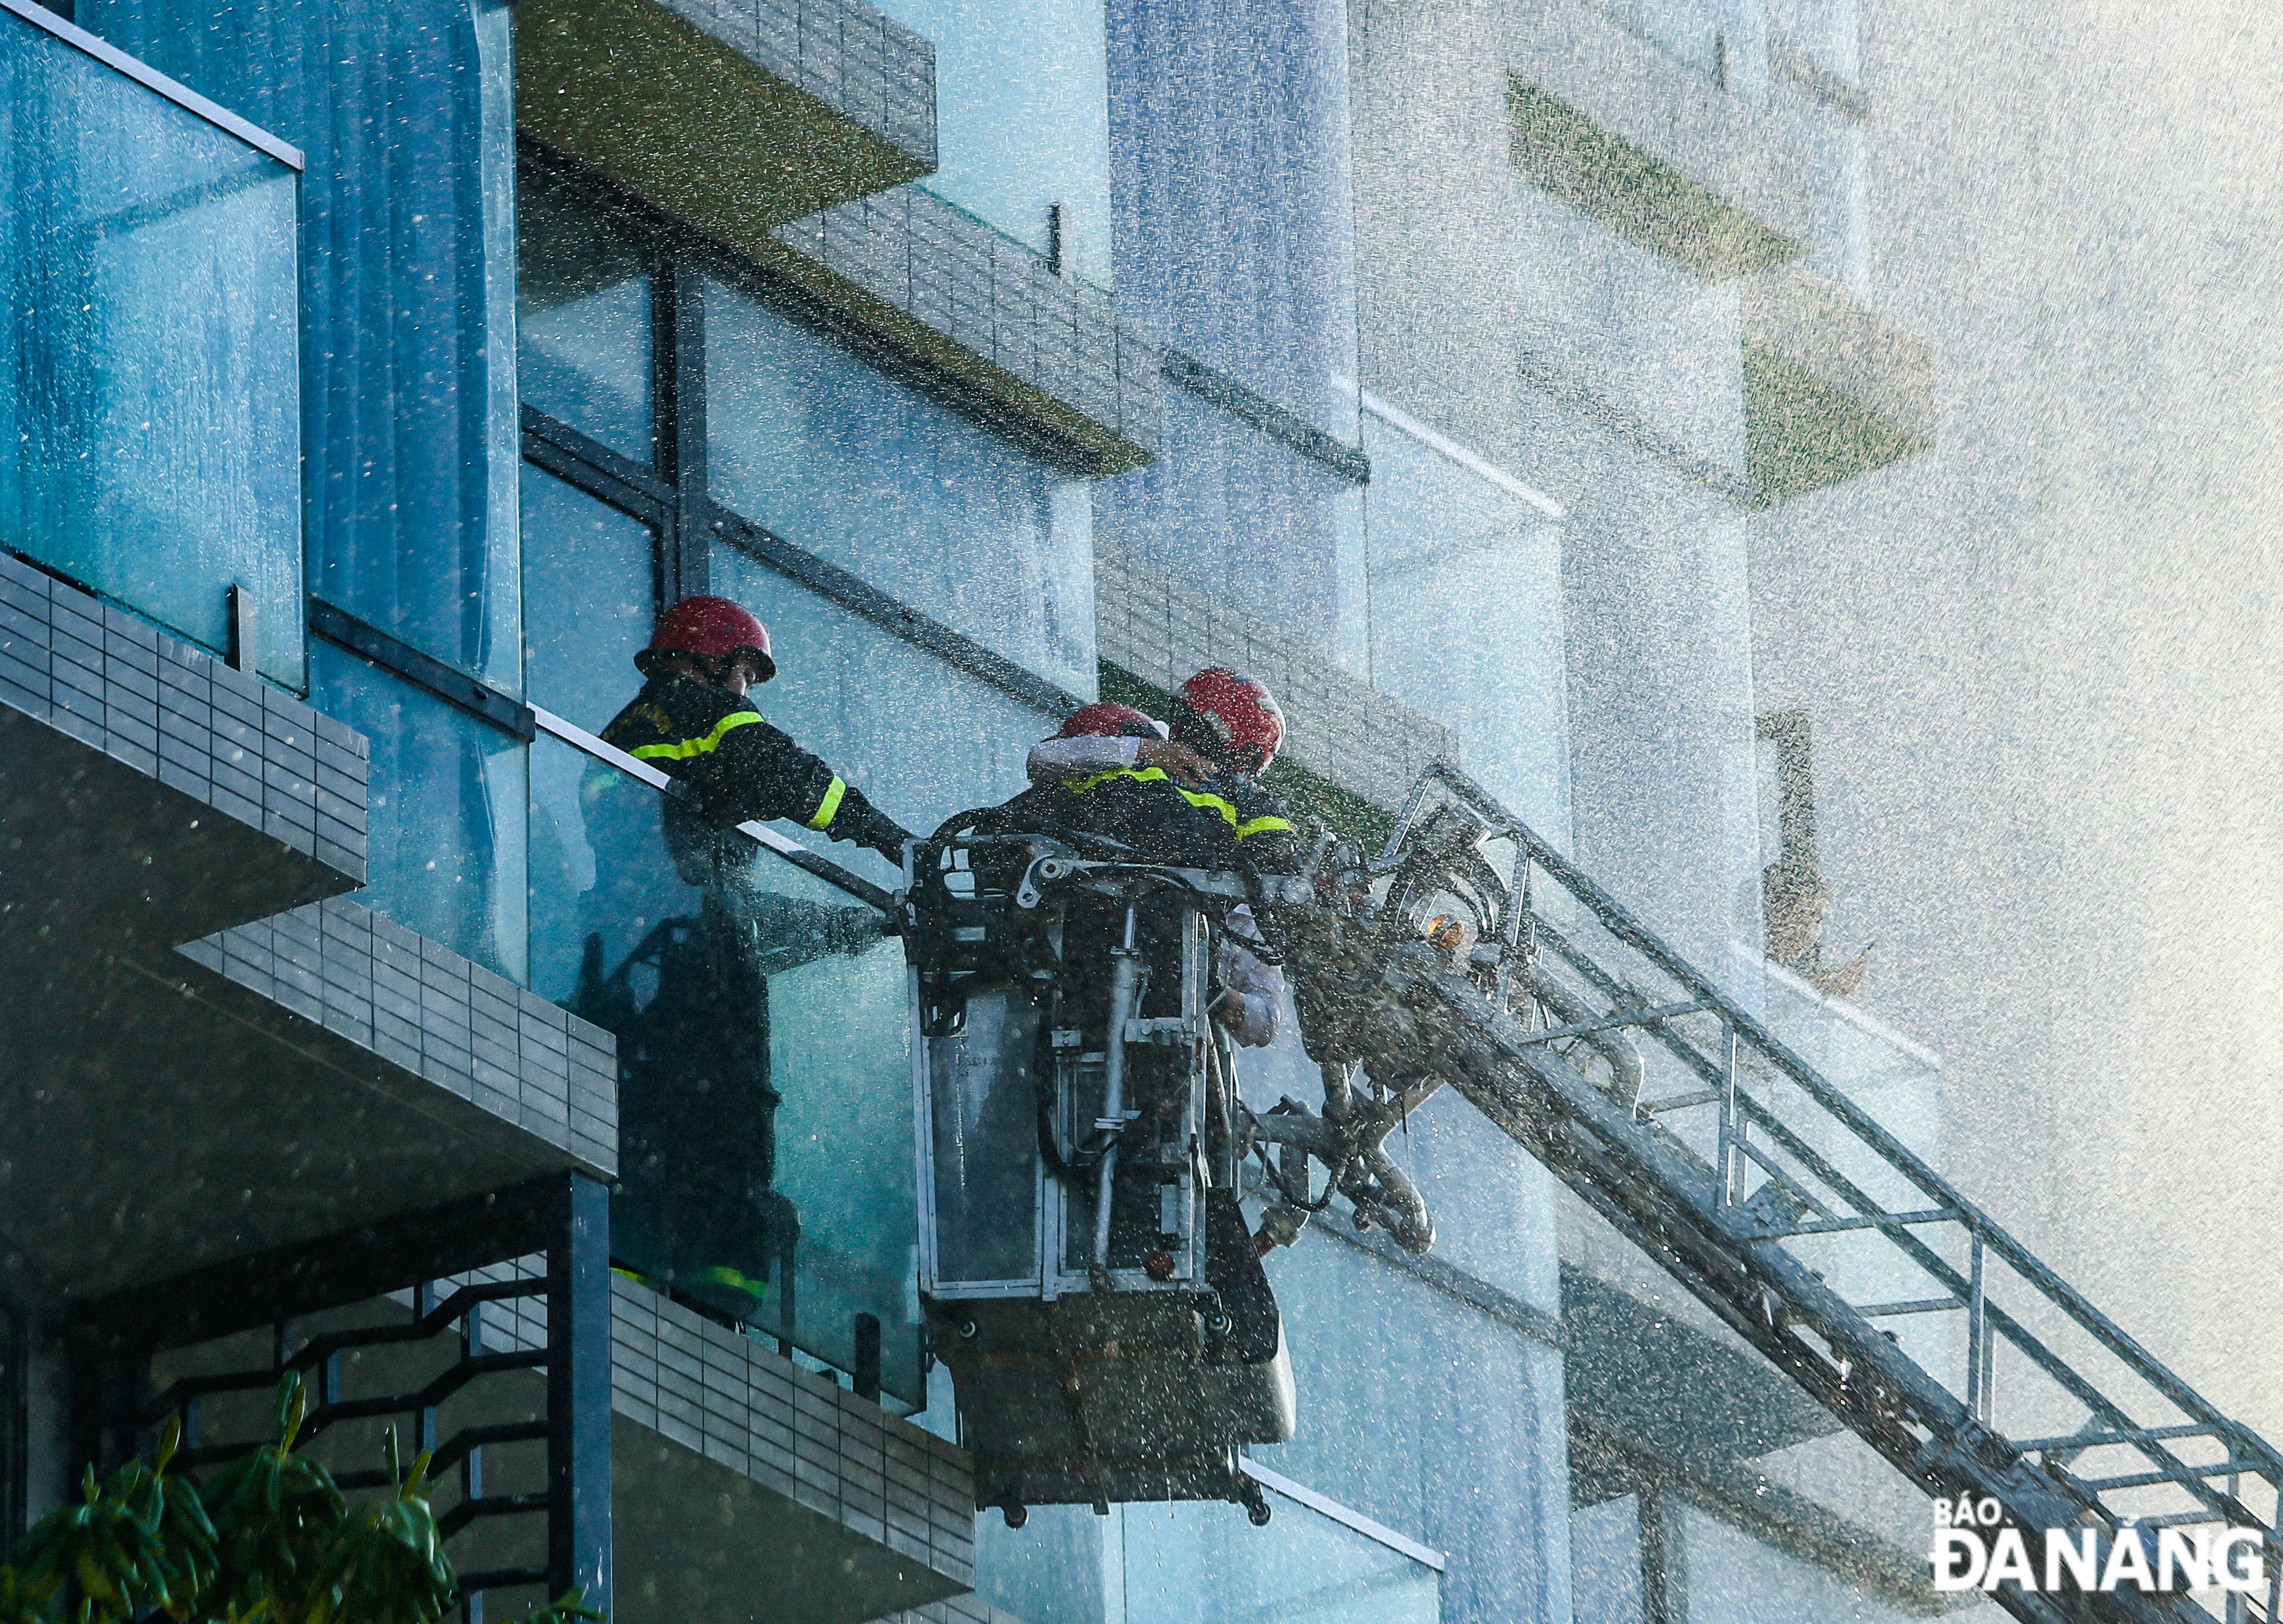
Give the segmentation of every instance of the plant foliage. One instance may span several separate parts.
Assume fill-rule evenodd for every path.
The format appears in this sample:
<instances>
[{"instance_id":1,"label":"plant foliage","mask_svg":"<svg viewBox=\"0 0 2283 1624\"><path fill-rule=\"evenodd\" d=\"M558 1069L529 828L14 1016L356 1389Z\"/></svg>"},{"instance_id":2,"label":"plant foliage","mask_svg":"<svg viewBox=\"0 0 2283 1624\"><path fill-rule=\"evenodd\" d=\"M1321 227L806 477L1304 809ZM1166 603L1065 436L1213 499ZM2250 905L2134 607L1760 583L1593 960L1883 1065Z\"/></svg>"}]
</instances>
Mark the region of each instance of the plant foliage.
<instances>
[{"instance_id":1,"label":"plant foliage","mask_svg":"<svg viewBox=\"0 0 2283 1624\"><path fill-rule=\"evenodd\" d=\"M275 1439L224 1466L204 1487L170 1468L181 1441L180 1421L169 1421L152 1464L130 1460L100 1483L91 1465L83 1473L79 1500L53 1511L25 1535L16 1564L0 1566L0 1624L129 1624L161 1614L178 1624L434 1624L456 1598L457 1581L427 1497L428 1453L402 1466L393 1428L385 1435L385 1457L393 1492L383 1498L350 1504L323 1464L294 1449L306 1418L307 1396L299 1372L288 1371L276 1391ZM604 1618L575 1590L532 1612L521 1624L600 1624Z\"/></svg>"}]
</instances>

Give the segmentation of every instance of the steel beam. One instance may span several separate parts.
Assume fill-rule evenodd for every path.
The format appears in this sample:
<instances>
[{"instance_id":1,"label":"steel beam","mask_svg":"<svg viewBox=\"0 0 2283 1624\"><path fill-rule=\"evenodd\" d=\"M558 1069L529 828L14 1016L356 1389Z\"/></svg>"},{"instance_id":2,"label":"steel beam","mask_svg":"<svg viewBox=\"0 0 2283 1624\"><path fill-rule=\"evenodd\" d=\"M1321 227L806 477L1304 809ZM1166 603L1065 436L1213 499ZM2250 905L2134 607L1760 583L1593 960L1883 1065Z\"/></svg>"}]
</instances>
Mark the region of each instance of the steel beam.
<instances>
[{"instance_id":1,"label":"steel beam","mask_svg":"<svg viewBox=\"0 0 2283 1624\"><path fill-rule=\"evenodd\" d=\"M611 1286L607 1187L573 1172L561 1187L560 1226L548 1251L548 1452L551 1505L548 1548L548 1584L551 1596L582 1590L587 1606L611 1612Z\"/></svg>"}]
</instances>

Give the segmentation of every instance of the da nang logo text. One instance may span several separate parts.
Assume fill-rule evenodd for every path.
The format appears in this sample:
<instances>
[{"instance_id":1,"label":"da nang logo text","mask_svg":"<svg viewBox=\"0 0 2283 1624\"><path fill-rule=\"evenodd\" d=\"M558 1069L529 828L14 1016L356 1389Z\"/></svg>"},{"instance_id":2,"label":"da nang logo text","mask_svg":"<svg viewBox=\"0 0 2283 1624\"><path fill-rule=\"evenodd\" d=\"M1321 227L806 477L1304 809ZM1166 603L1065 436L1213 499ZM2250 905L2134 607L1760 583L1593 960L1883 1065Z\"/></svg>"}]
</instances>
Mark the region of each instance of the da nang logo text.
<instances>
[{"instance_id":1,"label":"da nang logo text","mask_svg":"<svg viewBox=\"0 0 2283 1624\"><path fill-rule=\"evenodd\" d=\"M2029 1591L2139 1589L2168 1592L2216 1586L2232 1591L2254 1591L2266 1583L2260 1529L2145 1529L2130 1525L2105 1540L2090 1527L2043 1530L2042 1567L2032 1560L2030 1539L2022 1528L2003 1526L2003 1510L1995 1499L1936 1500L1932 1562L1934 1588L1941 1591L1993 1590L2008 1581Z\"/></svg>"}]
</instances>

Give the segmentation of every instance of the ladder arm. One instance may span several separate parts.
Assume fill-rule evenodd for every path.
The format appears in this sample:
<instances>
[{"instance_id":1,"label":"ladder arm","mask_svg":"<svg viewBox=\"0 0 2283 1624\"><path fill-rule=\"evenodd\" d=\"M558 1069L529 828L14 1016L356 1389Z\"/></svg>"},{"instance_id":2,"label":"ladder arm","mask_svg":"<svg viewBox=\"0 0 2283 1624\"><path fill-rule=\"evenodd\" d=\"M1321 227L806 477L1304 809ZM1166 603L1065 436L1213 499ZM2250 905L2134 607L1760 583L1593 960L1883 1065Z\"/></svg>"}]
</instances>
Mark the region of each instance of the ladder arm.
<instances>
[{"instance_id":1,"label":"ladder arm","mask_svg":"<svg viewBox=\"0 0 2283 1624\"><path fill-rule=\"evenodd\" d=\"M1422 777L1383 854L1369 861L1350 843L1326 847L1314 901L1269 909L1272 935L1290 967L1310 1054L1331 1074L1360 1062L1375 1096L1320 1120L1292 1104L1252 1120L1257 1133L1326 1161L1340 1190L1352 1183L1354 1135L1341 1122L1382 1121L1437 1086L1451 1086L1929 1496L1994 1498L2042 1571L2044 1529L2093 1530L2102 1557L2129 1522L2257 1529L2270 1578L2260 1597L2230 1596L2229 1620L2277 1620L2283 1546L2244 1493L2250 1477L2283 1496L2283 1458L2213 1406L1563 857L1456 771L1439 764ZM2181 1621L2212 1617L2185 1595L2116 1591L2041 1593L2006 1582L1992 1597L2030 1624L2079 1619ZM1882 1248L1885 1267L1930 1278L1943 1295L1853 1302L1796 1249L1844 1239ZM1957 1312L1967 1323L1963 1381L1928 1370L1880 1321ZM2014 1438L1996 1420L1995 1352L2001 1344L2038 1387L2011 1404L2028 1422ZM1516 853L1511 884L1487 882L1481 846L1505 841ZM1690 1091L1656 1098L1644 1092L1648 1073L1679 1076ZM2130 1470L2085 1472L2081 1457L2121 1451ZM1559 927L1532 898L1541 875L1564 911ZM1591 1052L1610 1069L1600 1084L1571 1061ZM1901 1206L1875 1197L1872 1178L1913 1192ZM1473 911L1470 933L1448 928L1452 898ZM2203 1441L2219 1458L2192 1462L2171 1446ZM2083 1415L2073 1429L2053 1426L2063 1406ZM1526 1006L1554 1023L1535 1028L1516 1015Z\"/></svg>"}]
</instances>

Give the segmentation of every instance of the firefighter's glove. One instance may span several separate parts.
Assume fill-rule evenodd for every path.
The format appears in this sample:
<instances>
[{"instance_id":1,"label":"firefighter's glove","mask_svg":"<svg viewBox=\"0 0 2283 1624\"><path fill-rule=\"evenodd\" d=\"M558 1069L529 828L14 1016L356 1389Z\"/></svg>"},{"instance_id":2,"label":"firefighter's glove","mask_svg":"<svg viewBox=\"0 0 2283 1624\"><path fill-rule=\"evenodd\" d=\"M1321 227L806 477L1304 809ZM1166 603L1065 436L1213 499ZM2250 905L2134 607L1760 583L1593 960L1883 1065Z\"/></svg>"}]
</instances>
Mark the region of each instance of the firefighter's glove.
<instances>
[{"instance_id":1,"label":"firefighter's glove","mask_svg":"<svg viewBox=\"0 0 2283 1624\"><path fill-rule=\"evenodd\" d=\"M862 837L861 843L881 854L890 861L900 866L903 861L905 842L916 838L885 817L876 818L873 827Z\"/></svg>"},{"instance_id":2,"label":"firefighter's glove","mask_svg":"<svg viewBox=\"0 0 2283 1624\"><path fill-rule=\"evenodd\" d=\"M1243 1046L1265 1046L1274 1042L1278 1032L1286 983L1282 969L1252 952L1252 945L1266 947L1248 905L1241 905L1230 912L1216 944L1215 975L1221 991L1211 1007L1213 1018Z\"/></svg>"}]
</instances>

